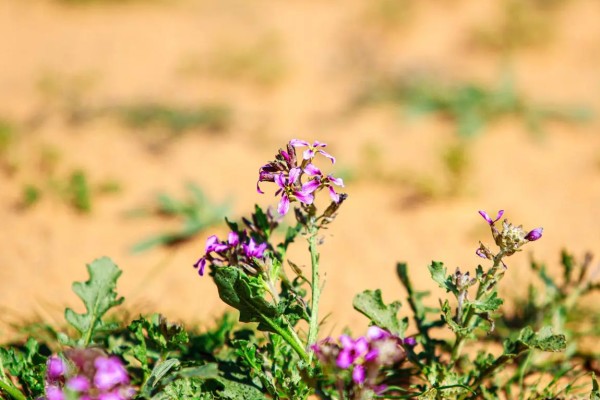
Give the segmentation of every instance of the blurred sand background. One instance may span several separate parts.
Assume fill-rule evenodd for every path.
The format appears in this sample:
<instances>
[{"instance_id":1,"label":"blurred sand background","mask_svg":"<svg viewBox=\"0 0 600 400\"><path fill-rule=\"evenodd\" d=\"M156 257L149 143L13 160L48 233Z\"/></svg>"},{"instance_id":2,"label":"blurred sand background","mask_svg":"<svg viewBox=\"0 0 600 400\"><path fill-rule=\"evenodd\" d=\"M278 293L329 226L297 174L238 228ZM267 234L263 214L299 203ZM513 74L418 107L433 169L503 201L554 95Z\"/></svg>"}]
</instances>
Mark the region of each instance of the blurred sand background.
<instances>
[{"instance_id":1,"label":"blurred sand background","mask_svg":"<svg viewBox=\"0 0 600 400\"><path fill-rule=\"evenodd\" d=\"M85 264L100 256L109 255L124 271L118 288L130 313L161 312L171 320L208 324L225 309L210 278L199 278L191 266L202 253L206 236L227 232L220 225L179 246L131 254L131 245L151 235L178 226L179 222L158 217L132 218L125 215L133 209L151 206L158 191L183 198L185 182L196 182L214 202L230 201L233 218L250 213L254 204L276 204L273 187L264 184L265 196L255 192L258 168L291 138L325 141L338 161L331 171L345 178L348 199L335 223L326 233L321 262L326 281L322 312L329 315L325 331L338 331L348 326L362 331L367 321L352 309L352 296L360 290L382 288L385 301L405 298L395 274L395 263L407 261L418 286L435 289L428 279L426 265L432 260L444 261L448 268L473 269L480 261L474 254L479 239L491 245L488 228L476 212L482 208L493 214L502 207L512 222L545 229L543 239L511 258L503 290L507 293L524 293L529 278L528 263L532 256L556 270L561 249L567 248L581 258L586 250L600 254L600 117L582 122L548 120L536 134L515 114L490 121L471 138L460 139L454 120L434 113L411 119L402 103L377 103L357 107L358 100L374 83L395 77L428 76L447 82L473 82L493 89L509 71L516 91L527 100L543 106L581 106L597 114L600 105L600 4L594 0L515 1L305 0L159 0L153 1L1 0L0 5L0 119L4 121L6 138L0 161L0 336L10 333L13 322L36 319L62 324L64 305L81 307L70 288L72 280L86 280ZM132 126L123 122L119 112L137 104L165 104L175 108L212 107L226 111L214 125L196 126L174 135L164 126ZM73 169L83 170L91 183L114 182L121 188L115 193L94 195L91 213L79 213L52 190L52 180L64 179ZM24 208L23 192L28 185L36 185L42 194L35 204ZM308 264L301 241L290 255L299 264ZM459 149L458 175L446 156L451 149Z\"/></svg>"}]
</instances>

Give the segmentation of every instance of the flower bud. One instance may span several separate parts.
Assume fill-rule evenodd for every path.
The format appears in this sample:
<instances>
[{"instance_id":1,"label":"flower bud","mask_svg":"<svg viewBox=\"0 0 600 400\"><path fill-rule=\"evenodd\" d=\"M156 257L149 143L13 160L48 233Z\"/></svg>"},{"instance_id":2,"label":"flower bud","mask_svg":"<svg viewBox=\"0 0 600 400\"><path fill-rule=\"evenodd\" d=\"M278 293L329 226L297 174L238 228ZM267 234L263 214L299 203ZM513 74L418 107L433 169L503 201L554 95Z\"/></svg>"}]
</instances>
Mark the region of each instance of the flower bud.
<instances>
[{"instance_id":1,"label":"flower bud","mask_svg":"<svg viewBox=\"0 0 600 400\"><path fill-rule=\"evenodd\" d=\"M540 227L530 231L525 237L528 241L535 241L541 238L542 236L543 229L544 228Z\"/></svg>"}]
</instances>

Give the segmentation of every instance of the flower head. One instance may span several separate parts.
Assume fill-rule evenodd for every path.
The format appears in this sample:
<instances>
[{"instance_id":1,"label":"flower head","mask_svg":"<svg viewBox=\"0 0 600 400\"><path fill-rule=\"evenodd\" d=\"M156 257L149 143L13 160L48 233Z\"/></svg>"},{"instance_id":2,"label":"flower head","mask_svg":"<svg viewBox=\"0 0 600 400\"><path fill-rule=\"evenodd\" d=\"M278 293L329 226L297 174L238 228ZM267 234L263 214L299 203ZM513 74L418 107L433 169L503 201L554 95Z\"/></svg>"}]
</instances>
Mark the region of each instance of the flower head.
<instances>
[{"instance_id":1,"label":"flower head","mask_svg":"<svg viewBox=\"0 0 600 400\"><path fill-rule=\"evenodd\" d=\"M316 141L312 144L306 141L297 139L291 139L290 144L294 147L309 147L303 153L303 160L311 160L315 157L316 153L318 153L331 160L332 163L335 163L335 158L328 153L321 149L327 146L326 144L318 141Z\"/></svg>"},{"instance_id":2,"label":"flower head","mask_svg":"<svg viewBox=\"0 0 600 400\"><path fill-rule=\"evenodd\" d=\"M130 380L126 370L120 359L116 357L108 356L100 349L91 348L89 349L74 349L65 351L66 361L62 363L61 378L65 379L57 383L56 378L60 369L57 360L62 360L56 356L49 357L46 377L46 400L61 400L75 398L82 400L129 400L135 395L135 391L129 385Z\"/></svg>"},{"instance_id":3,"label":"flower head","mask_svg":"<svg viewBox=\"0 0 600 400\"><path fill-rule=\"evenodd\" d=\"M539 227L532 230L526 235L525 234L525 239L529 241L535 241L541 238L542 236L543 228L541 227Z\"/></svg>"}]
</instances>

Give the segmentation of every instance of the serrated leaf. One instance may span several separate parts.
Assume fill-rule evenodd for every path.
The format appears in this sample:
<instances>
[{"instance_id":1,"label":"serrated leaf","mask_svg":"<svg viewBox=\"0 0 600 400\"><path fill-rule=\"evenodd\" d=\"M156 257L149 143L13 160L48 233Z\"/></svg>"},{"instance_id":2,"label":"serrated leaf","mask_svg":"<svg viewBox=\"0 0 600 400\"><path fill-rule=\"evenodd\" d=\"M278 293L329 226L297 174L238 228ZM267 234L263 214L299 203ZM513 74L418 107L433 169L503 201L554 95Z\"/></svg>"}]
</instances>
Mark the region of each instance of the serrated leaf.
<instances>
[{"instance_id":1,"label":"serrated leaf","mask_svg":"<svg viewBox=\"0 0 600 400\"><path fill-rule=\"evenodd\" d=\"M407 326L406 320L399 321L397 315L401 306L400 302L396 301L386 305L382 299L381 291L378 289L374 291L368 290L361 292L355 296L353 302L353 307L358 311L367 317L376 325L400 337L404 337L404 333Z\"/></svg>"},{"instance_id":2,"label":"serrated leaf","mask_svg":"<svg viewBox=\"0 0 600 400\"><path fill-rule=\"evenodd\" d=\"M498 298L497 292L493 292L488 298L477 301L469 302L477 311L484 312L489 312L498 310L501 305L503 304L503 300L500 298Z\"/></svg>"},{"instance_id":3,"label":"serrated leaf","mask_svg":"<svg viewBox=\"0 0 600 400\"><path fill-rule=\"evenodd\" d=\"M242 322L259 322L258 329L262 331L266 331L277 333L279 324L276 320L279 315L277 308L263 297L263 290L258 282L254 282L250 279L257 280L259 278L249 277L241 272L238 268L232 267L221 267L215 269L213 278L217 286L220 298L227 304L237 309L240 313L239 320Z\"/></svg>"},{"instance_id":4,"label":"serrated leaf","mask_svg":"<svg viewBox=\"0 0 600 400\"><path fill-rule=\"evenodd\" d=\"M565 335L559 334L553 334L551 327L545 327L536 333L529 326L521 330L518 340L508 340L504 342L505 354L518 354L527 349L538 349L544 351L553 352L564 351L566 347L566 339Z\"/></svg>"},{"instance_id":5,"label":"serrated leaf","mask_svg":"<svg viewBox=\"0 0 600 400\"><path fill-rule=\"evenodd\" d=\"M448 292L452 292L457 294L457 290L455 285L452 282L451 278L447 276L447 271L442 262L432 261L428 268L432 278L440 287L444 289Z\"/></svg>"},{"instance_id":6,"label":"serrated leaf","mask_svg":"<svg viewBox=\"0 0 600 400\"><path fill-rule=\"evenodd\" d=\"M230 380L224 379L218 379L218 382L223 385L223 389L219 393L219 398L223 399L236 400L242 399L247 400L264 400L266 397L264 393L256 387Z\"/></svg>"},{"instance_id":7,"label":"serrated leaf","mask_svg":"<svg viewBox=\"0 0 600 400\"><path fill-rule=\"evenodd\" d=\"M450 305L447 300L441 305L442 319L450 328L454 332L461 336L466 337L472 333L472 329L467 327L463 327L456 323L452 314L452 310Z\"/></svg>"},{"instance_id":8,"label":"serrated leaf","mask_svg":"<svg viewBox=\"0 0 600 400\"><path fill-rule=\"evenodd\" d=\"M106 325L102 322L102 318L110 309L122 303L124 299L123 297L118 298L115 290L117 281L122 272L110 258L104 257L94 261L87 265L89 276L89 280L85 282L74 282L72 286L73 290L84 303L87 312L80 314L76 313L68 307L65 312L65 318L81 335L79 342L84 346L89 344L93 339L94 332Z\"/></svg>"}]
</instances>

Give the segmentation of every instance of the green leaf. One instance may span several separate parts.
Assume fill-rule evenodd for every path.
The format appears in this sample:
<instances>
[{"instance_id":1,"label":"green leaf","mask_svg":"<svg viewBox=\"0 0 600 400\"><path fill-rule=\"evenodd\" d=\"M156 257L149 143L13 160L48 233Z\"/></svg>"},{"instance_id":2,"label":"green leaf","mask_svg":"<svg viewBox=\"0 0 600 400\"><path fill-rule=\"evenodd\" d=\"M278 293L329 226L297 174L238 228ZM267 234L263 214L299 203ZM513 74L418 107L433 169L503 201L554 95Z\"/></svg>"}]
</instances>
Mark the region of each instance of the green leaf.
<instances>
[{"instance_id":1,"label":"green leaf","mask_svg":"<svg viewBox=\"0 0 600 400\"><path fill-rule=\"evenodd\" d=\"M117 281L122 272L109 258L104 257L94 261L87 265L89 276L89 280L85 282L74 282L72 286L73 290L84 303L87 312L80 314L76 313L68 307L65 312L65 319L82 335L78 343L86 346L93 340L93 336L96 331L106 326L102 319L109 309L122 303L124 299L123 297L118 298L115 289Z\"/></svg>"},{"instance_id":2,"label":"green leaf","mask_svg":"<svg viewBox=\"0 0 600 400\"><path fill-rule=\"evenodd\" d=\"M224 267L220 268L216 268L214 274L214 280L217 286L220 298L227 304L240 311L239 321L244 322L259 322L258 329L262 331L266 331L277 333L280 324L276 320L279 315L276 307L264 299L264 290L258 280L259 278L250 277L243 273L237 267Z\"/></svg>"},{"instance_id":3,"label":"green leaf","mask_svg":"<svg viewBox=\"0 0 600 400\"><path fill-rule=\"evenodd\" d=\"M180 361L176 359L169 359L157 363L154 367L150 375L143 385L141 389L142 394L149 397L154 389L155 389L162 379L168 375L170 371L180 366Z\"/></svg>"},{"instance_id":4,"label":"green leaf","mask_svg":"<svg viewBox=\"0 0 600 400\"><path fill-rule=\"evenodd\" d=\"M449 292L453 293L458 294L457 288L452 282L451 277L447 276L447 271L442 262L431 261L433 262L428 266L432 279L442 288Z\"/></svg>"},{"instance_id":5,"label":"green leaf","mask_svg":"<svg viewBox=\"0 0 600 400\"><path fill-rule=\"evenodd\" d=\"M505 354L518 354L528 349L538 349L543 351L552 352L564 351L566 347L566 340L565 335L559 334L553 334L551 327L545 327L536 333L529 326L521 330L518 340L507 340L504 344Z\"/></svg>"},{"instance_id":6,"label":"green leaf","mask_svg":"<svg viewBox=\"0 0 600 400\"><path fill-rule=\"evenodd\" d=\"M497 292L493 292L488 298L477 301L469 302L475 309L481 312L489 312L498 310L503 303L502 299L498 298Z\"/></svg>"},{"instance_id":7,"label":"green leaf","mask_svg":"<svg viewBox=\"0 0 600 400\"><path fill-rule=\"evenodd\" d=\"M367 290L356 295L353 301L353 305L355 309L370 319L376 325L387 330L396 335L404 338L404 333L407 327L407 320L399 321L397 315L401 306L400 302L396 301L386 305L382 299L381 291L378 289L374 291Z\"/></svg>"}]
</instances>

